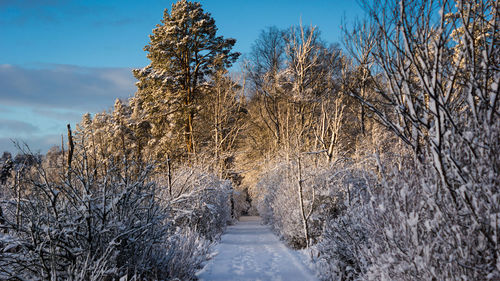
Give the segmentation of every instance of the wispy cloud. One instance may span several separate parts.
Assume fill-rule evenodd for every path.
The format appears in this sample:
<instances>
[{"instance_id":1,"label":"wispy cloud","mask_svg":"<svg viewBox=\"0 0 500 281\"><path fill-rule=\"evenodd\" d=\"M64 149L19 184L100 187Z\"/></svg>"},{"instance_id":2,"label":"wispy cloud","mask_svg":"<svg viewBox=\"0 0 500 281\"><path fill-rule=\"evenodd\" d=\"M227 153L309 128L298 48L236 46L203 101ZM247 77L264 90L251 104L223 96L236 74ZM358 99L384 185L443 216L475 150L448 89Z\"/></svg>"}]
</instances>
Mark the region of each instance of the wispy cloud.
<instances>
[{"instance_id":1,"label":"wispy cloud","mask_svg":"<svg viewBox=\"0 0 500 281\"><path fill-rule=\"evenodd\" d=\"M65 120L70 122L73 121L77 121L81 119L82 115L80 112L70 111L61 110L57 109L50 109L36 108L31 111L35 114L49 118L57 120Z\"/></svg>"},{"instance_id":2,"label":"wispy cloud","mask_svg":"<svg viewBox=\"0 0 500 281\"><path fill-rule=\"evenodd\" d=\"M76 109L86 111L99 111L113 105L114 99L119 98L127 98L135 92L135 81L129 68L94 68L64 65L54 65L31 68L9 65L0 65L0 102L4 105L27 106L49 108Z\"/></svg>"},{"instance_id":3,"label":"wispy cloud","mask_svg":"<svg viewBox=\"0 0 500 281\"><path fill-rule=\"evenodd\" d=\"M39 128L29 123L23 121L15 120L4 119L0 119L0 132L3 131L16 131L20 133L35 133L39 131Z\"/></svg>"}]
</instances>

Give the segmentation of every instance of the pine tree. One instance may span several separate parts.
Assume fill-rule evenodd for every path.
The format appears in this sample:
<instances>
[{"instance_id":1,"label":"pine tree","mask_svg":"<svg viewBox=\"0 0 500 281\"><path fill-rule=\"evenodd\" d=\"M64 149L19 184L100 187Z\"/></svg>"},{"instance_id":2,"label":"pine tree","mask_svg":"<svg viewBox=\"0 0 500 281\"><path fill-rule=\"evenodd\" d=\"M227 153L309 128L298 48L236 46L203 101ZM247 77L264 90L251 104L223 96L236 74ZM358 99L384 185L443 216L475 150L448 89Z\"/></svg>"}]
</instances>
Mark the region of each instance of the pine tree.
<instances>
[{"instance_id":1,"label":"pine tree","mask_svg":"<svg viewBox=\"0 0 500 281\"><path fill-rule=\"evenodd\" d=\"M166 135L182 132L187 153L194 153L195 146L193 132L193 123L196 117L203 85L209 75L214 72L216 66L230 67L240 54L231 51L236 39L225 39L221 36L216 36L217 28L214 20L209 13L204 12L200 3L182 0L172 5L171 13L165 10L163 19L150 36L150 42L145 49L151 62L146 68L134 70L135 77L139 80L137 84L138 90L134 99L141 104L153 126L159 134L156 138L160 138ZM173 134L170 138L176 138Z\"/></svg>"}]
</instances>

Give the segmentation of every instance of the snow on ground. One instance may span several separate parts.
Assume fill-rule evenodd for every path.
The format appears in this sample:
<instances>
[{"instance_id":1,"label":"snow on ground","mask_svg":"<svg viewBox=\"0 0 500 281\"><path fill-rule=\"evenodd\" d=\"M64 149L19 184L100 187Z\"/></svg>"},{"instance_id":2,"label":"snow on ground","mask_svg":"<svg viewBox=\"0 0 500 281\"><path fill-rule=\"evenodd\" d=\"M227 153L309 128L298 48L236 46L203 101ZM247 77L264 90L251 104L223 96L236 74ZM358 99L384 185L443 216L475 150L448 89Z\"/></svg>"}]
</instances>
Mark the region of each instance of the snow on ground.
<instances>
[{"instance_id":1,"label":"snow on ground","mask_svg":"<svg viewBox=\"0 0 500 281\"><path fill-rule=\"evenodd\" d=\"M260 217L242 217L236 225L230 226L222 237L220 242L215 248L217 255L197 274L200 280L210 281L227 280L250 280L254 281L261 280L289 281L298 280L302 281L317 280L304 264L298 257L297 253L287 248L271 231L268 226L262 225Z\"/></svg>"}]
</instances>

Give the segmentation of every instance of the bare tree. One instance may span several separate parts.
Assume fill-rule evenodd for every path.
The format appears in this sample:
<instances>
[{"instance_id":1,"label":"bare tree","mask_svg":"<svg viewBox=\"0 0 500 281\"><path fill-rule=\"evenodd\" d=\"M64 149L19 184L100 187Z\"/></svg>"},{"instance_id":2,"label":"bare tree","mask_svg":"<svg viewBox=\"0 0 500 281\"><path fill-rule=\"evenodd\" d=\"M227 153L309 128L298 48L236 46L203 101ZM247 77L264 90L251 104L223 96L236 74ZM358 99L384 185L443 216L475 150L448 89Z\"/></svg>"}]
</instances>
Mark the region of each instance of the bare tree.
<instances>
[{"instance_id":1,"label":"bare tree","mask_svg":"<svg viewBox=\"0 0 500 281\"><path fill-rule=\"evenodd\" d=\"M227 71L220 69L213 75L213 80L208 90L205 115L210 131L209 135L213 153L215 165L215 171L221 178L227 176L227 169L236 149L242 133L247 125L245 121L247 111L245 103L244 88L245 81L244 79L241 87L237 82L227 75ZM203 128L199 130L207 130L206 122Z\"/></svg>"},{"instance_id":2,"label":"bare tree","mask_svg":"<svg viewBox=\"0 0 500 281\"><path fill-rule=\"evenodd\" d=\"M359 97L363 100L368 100L368 92L370 89L370 83L374 78L372 75L374 64L374 59L372 53L375 46L377 37L376 31L374 26L365 21L356 21L353 28L349 29L344 23L343 28L343 43L351 57L355 61L356 65L352 74L347 79L352 80L346 83L358 88ZM366 116L365 105L361 101L359 117L361 128L361 132L364 136L366 132L365 123Z\"/></svg>"},{"instance_id":3,"label":"bare tree","mask_svg":"<svg viewBox=\"0 0 500 281\"><path fill-rule=\"evenodd\" d=\"M262 120L266 129L270 131L274 138L274 150L283 142L283 129L284 125L282 119L284 99L282 91L280 91L280 72L284 69L286 60L285 55L285 40L286 32L275 27L271 27L262 31L252 48L249 61L246 63L245 68L251 85L256 95L256 99L263 105L257 107L258 113Z\"/></svg>"}]
</instances>

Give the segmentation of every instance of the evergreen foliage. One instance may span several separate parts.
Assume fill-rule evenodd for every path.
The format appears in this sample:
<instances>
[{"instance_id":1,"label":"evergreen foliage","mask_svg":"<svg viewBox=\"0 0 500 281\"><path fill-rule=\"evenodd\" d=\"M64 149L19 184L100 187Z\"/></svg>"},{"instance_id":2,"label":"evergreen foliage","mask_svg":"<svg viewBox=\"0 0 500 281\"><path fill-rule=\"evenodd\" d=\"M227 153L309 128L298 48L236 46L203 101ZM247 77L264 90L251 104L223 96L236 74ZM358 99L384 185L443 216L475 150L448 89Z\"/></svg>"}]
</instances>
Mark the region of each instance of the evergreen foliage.
<instances>
[{"instance_id":1,"label":"evergreen foliage","mask_svg":"<svg viewBox=\"0 0 500 281\"><path fill-rule=\"evenodd\" d=\"M198 113L200 110L204 84L209 76L214 73L216 69L230 67L239 55L239 53L230 52L236 41L235 39L226 39L221 36L217 36L217 28L214 20L209 13L204 12L200 3L183 0L172 5L171 13L165 10L162 24L157 25L150 37L150 43L144 48L148 53L147 58L152 61L146 68L134 70L134 75L140 81L137 82L138 90L134 99L134 103L138 104L146 114L153 127L153 136L160 146L178 146L178 143L172 143L172 139L181 142L183 137L185 144L185 153L195 153L195 144L194 127Z\"/></svg>"}]
</instances>

